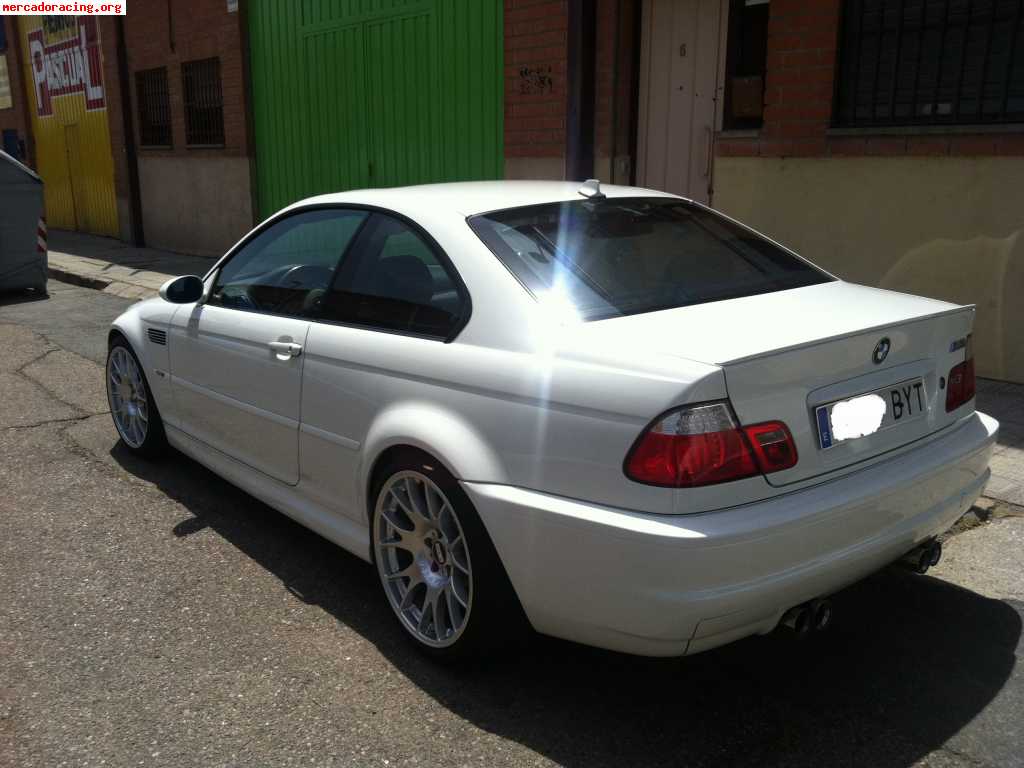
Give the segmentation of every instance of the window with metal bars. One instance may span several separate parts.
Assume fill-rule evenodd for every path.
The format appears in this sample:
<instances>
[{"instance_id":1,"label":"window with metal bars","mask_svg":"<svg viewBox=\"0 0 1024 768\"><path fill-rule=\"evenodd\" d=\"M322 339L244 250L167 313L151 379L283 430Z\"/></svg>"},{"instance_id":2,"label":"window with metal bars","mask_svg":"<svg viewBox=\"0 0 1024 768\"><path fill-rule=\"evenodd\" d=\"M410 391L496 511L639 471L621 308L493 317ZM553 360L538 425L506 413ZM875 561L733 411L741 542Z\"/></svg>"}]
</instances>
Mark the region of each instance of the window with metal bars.
<instances>
[{"instance_id":1,"label":"window with metal bars","mask_svg":"<svg viewBox=\"0 0 1024 768\"><path fill-rule=\"evenodd\" d=\"M172 145L172 134L167 71L165 67L140 71L135 73L139 122L140 145L152 147L168 147Z\"/></svg>"},{"instance_id":2,"label":"window with metal bars","mask_svg":"<svg viewBox=\"0 0 1024 768\"><path fill-rule=\"evenodd\" d=\"M221 146L225 143L224 132L223 105L219 57L182 63L182 76L185 112L186 143L190 146Z\"/></svg>"},{"instance_id":3,"label":"window with metal bars","mask_svg":"<svg viewBox=\"0 0 1024 768\"><path fill-rule=\"evenodd\" d=\"M840 127L963 124L1024 122L1024 0L845 0L844 4L835 124Z\"/></svg>"},{"instance_id":4,"label":"window with metal bars","mask_svg":"<svg viewBox=\"0 0 1024 768\"><path fill-rule=\"evenodd\" d=\"M723 128L727 130L758 129L763 125L764 83L766 65L769 4L767 0L730 0L725 92L725 107L723 113Z\"/></svg>"}]
</instances>

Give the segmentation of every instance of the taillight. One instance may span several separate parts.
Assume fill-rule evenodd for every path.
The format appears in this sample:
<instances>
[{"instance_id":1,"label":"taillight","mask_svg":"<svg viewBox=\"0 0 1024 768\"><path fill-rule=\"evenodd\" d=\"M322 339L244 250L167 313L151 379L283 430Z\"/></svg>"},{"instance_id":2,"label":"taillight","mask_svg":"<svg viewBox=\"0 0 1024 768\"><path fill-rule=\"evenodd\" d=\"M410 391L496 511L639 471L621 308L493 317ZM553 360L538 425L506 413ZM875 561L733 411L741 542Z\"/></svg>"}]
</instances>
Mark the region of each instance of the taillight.
<instances>
[{"instance_id":1,"label":"taillight","mask_svg":"<svg viewBox=\"0 0 1024 768\"><path fill-rule=\"evenodd\" d=\"M946 405L946 411L950 412L971 400L975 395L975 372L972 340L970 334L966 341L966 360L953 367L950 371L947 378Z\"/></svg>"},{"instance_id":2,"label":"taillight","mask_svg":"<svg viewBox=\"0 0 1024 768\"><path fill-rule=\"evenodd\" d=\"M772 422L744 427L738 426L727 403L721 402L679 409L666 414L644 432L633 446L625 462L626 475L637 482L668 487L694 487L715 484L786 469L797 463L797 451L788 428L782 422Z\"/></svg>"},{"instance_id":3,"label":"taillight","mask_svg":"<svg viewBox=\"0 0 1024 768\"><path fill-rule=\"evenodd\" d=\"M795 465L798 459L796 447L790 432L783 422L768 422L743 428L750 442L762 472L769 473L787 469Z\"/></svg>"}]
</instances>

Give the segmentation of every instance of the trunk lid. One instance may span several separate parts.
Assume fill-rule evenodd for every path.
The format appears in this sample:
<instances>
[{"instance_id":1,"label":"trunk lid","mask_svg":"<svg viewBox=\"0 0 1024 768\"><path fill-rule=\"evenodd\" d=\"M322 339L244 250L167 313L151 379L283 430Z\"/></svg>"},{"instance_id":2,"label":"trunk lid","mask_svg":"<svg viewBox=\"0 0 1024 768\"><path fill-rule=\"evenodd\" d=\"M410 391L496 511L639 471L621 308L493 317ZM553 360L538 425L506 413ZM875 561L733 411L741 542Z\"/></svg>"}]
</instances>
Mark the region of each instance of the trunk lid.
<instances>
[{"instance_id":1,"label":"trunk lid","mask_svg":"<svg viewBox=\"0 0 1024 768\"><path fill-rule=\"evenodd\" d=\"M616 338L657 340L662 348L670 343L679 356L723 367L729 398L742 425L777 420L787 423L797 445L799 460L793 468L765 476L774 487L853 470L860 463L945 428L961 414L945 410L945 390L939 384L965 356L965 350L954 343L970 334L974 309L925 298L836 281L818 285L615 319ZM894 387L913 399L913 414L873 433L823 447L819 430L818 407L874 392L889 402ZM887 339L888 352L879 363L873 359L874 350Z\"/></svg>"}]
</instances>

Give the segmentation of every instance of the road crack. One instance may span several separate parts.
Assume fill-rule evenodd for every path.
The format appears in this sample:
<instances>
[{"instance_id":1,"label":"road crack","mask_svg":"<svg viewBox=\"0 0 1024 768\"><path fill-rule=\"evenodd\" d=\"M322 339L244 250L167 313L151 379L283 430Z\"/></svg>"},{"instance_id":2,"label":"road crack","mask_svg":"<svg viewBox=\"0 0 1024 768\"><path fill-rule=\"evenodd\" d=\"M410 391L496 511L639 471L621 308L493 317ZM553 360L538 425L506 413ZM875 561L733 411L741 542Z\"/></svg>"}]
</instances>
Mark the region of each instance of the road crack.
<instances>
[{"instance_id":1,"label":"road crack","mask_svg":"<svg viewBox=\"0 0 1024 768\"><path fill-rule=\"evenodd\" d=\"M30 331L44 340L49 345L54 348L46 350L37 356L18 367L12 373L17 375L21 375L30 380L33 380L24 372L28 367L42 360L48 356L63 349L58 345L56 345L44 336L30 329Z\"/></svg>"},{"instance_id":2,"label":"road crack","mask_svg":"<svg viewBox=\"0 0 1024 768\"><path fill-rule=\"evenodd\" d=\"M100 414L87 414L83 415L54 419L49 419L27 424L3 427L4 430L21 430L32 429L55 424L61 424L76 423Z\"/></svg>"},{"instance_id":3,"label":"road crack","mask_svg":"<svg viewBox=\"0 0 1024 768\"><path fill-rule=\"evenodd\" d=\"M28 326L24 326L33 334L39 337L47 347L44 351L14 370L12 374L43 390L47 395L76 414L82 415L65 419L45 420L33 425L21 425L30 427L63 421L73 421L104 413L110 411L92 411L66 399L52 387L48 385L45 378L32 375L28 370L32 366L43 361L52 354L62 352L84 360L102 372L103 366L90 359L82 357L56 343L46 335Z\"/></svg>"}]
</instances>

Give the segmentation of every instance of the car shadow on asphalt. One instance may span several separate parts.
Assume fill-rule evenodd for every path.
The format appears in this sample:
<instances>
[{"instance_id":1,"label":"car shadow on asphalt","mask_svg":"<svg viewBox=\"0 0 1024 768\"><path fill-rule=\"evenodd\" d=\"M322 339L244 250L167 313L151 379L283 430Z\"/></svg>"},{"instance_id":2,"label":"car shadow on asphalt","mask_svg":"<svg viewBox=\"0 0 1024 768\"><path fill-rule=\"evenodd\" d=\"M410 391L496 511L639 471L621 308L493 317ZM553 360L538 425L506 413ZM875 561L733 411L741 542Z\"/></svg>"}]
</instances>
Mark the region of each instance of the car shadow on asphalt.
<instances>
[{"instance_id":1,"label":"car shadow on asphalt","mask_svg":"<svg viewBox=\"0 0 1024 768\"><path fill-rule=\"evenodd\" d=\"M193 515L174 526L173 534L181 538L208 527L275 575L298 599L321 608L368 640L415 685L464 720L567 766L696 765L708 764L909 766L945 744L968 725L995 721L986 731L985 746L995 764L1015 761L1017 741L1013 702L987 710L1012 675L1022 627L1022 605L990 599L941 580L892 569L884 571L835 596L836 617L831 630L807 642L776 635L748 639L720 649L682 659L639 659L538 636L516 655L487 660L472 667L441 667L422 656L406 640L383 598L373 568L252 498L177 452L158 464L133 458L118 444L111 455L127 471L154 484Z\"/></svg>"}]
</instances>

